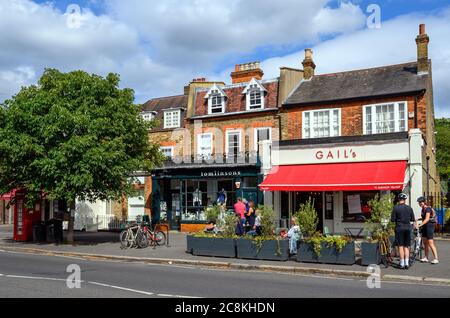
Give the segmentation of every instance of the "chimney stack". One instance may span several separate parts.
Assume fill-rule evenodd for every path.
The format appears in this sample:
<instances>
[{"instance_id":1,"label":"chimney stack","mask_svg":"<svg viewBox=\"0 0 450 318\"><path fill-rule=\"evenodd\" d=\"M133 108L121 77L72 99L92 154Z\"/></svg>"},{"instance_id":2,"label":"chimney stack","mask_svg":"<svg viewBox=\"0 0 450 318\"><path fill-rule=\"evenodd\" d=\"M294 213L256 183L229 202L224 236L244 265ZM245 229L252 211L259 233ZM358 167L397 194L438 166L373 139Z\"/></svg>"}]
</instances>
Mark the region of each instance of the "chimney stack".
<instances>
[{"instance_id":1,"label":"chimney stack","mask_svg":"<svg viewBox=\"0 0 450 318\"><path fill-rule=\"evenodd\" d=\"M239 64L235 66L235 71L231 73L232 84L250 82L253 77L258 80L261 80L264 74L264 73L260 67L260 62L250 62L252 63Z\"/></svg>"},{"instance_id":2,"label":"chimney stack","mask_svg":"<svg viewBox=\"0 0 450 318\"><path fill-rule=\"evenodd\" d=\"M428 35L426 33L425 24L420 24L419 29L419 34L416 39L417 49L418 70L418 74L424 74L428 73L429 68L428 59L428 45L430 40Z\"/></svg>"},{"instance_id":3,"label":"chimney stack","mask_svg":"<svg viewBox=\"0 0 450 318\"><path fill-rule=\"evenodd\" d=\"M313 53L312 49L308 48L309 49L305 49L305 58L302 63L303 64L304 72L304 79L307 80L311 79L314 75L315 70L316 66L312 58Z\"/></svg>"}]
</instances>

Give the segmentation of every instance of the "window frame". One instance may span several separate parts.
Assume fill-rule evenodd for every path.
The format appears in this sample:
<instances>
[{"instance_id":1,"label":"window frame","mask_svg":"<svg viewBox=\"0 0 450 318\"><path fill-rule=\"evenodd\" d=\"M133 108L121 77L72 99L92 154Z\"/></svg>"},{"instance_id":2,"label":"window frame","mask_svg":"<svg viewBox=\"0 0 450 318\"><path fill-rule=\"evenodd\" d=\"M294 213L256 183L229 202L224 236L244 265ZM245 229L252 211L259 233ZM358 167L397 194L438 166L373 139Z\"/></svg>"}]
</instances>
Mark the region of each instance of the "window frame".
<instances>
[{"instance_id":1,"label":"window frame","mask_svg":"<svg viewBox=\"0 0 450 318\"><path fill-rule=\"evenodd\" d=\"M376 107L386 105L394 105L394 131L391 133L408 131L409 127L408 122L408 101L395 101L393 102L388 102L371 104L363 105L363 134L368 136L367 129L367 108L371 107L371 116L372 118L371 127L372 133L371 131L370 135L377 134L383 134L376 132ZM400 126L399 105L404 103L404 112L405 130L401 131Z\"/></svg>"},{"instance_id":2,"label":"window frame","mask_svg":"<svg viewBox=\"0 0 450 318\"><path fill-rule=\"evenodd\" d=\"M167 150L170 149L171 154L170 156L166 156L166 158L173 158L174 156L174 146L161 146L160 149L161 152L163 152L163 150Z\"/></svg>"},{"instance_id":3,"label":"window frame","mask_svg":"<svg viewBox=\"0 0 450 318\"><path fill-rule=\"evenodd\" d=\"M197 134L197 156L205 156L205 157L214 155L213 154L213 134L211 133L201 133ZM209 154L205 154L201 153L200 149L203 144L200 144L201 137L206 135L209 135L210 137L210 147L211 151Z\"/></svg>"},{"instance_id":4,"label":"window frame","mask_svg":"<svg viewBox=\"0 0 450 318\"><path fill-rule=\"evenodd\" d=\"M219 90L218 93L214 93L209 96L208 101L208 113L209 115L222 114L225 112L224 97L220 92ZM219 112L212 112L213 107L212 100L213 102L213 98L219 98L221 103L220 102L221 107L221 111ZM217 106L216 108L218 108Z\"/></svg>"},{"instance_id":5,"label":"window frame","mask_svg":"<svg viewBox=\"0 0 450 318\"><path fill-rule=\"evenodd\" d=\"M144 121L149 122L155 119L155 114L154 112L150 112L146 111L148 112L141 112L141 114L140 114ZM146 119L145 115L150 117L150 119Z\"/></svg>"},{"instance_id":6,"label":"window frame","mask_svg":"<svg viewBox=\"0 0 450 318\"><path fill-rule=\"evenodd\" d=\"M170 110L166 110L164 111L163 120L164 129L178 128L181 127L181 110L179 109L172 109ZM167 118L168 120L167 114L169 113L177 113L178 119L178 125L172 125L168 126L167 123ZM173 123L173 119L172 117L172 121Z\"/></svg>"},{"instance_id":7,"label":"window frame","mask_svg":"<svg viewBox=\"0 0 450 318\"><path fill-rule=\"evenodd\" d=\"M265 96L266 90L262 84L254 78L252 78L252 79L245 88L242 94L246 94L246 111L261 110L265 108ZM250 102L251 102L251 93L255 91L259 91L261 103L260 102L259 107L251 108L252 106Z\"/></svg>"},{"instance_id":8,"label":"window frame","mask_svg":"<svg viewBox=\"0 0 450 318\"><path fill-rule=\"evenodd\" d=\"M254 129L254 151L258 152L258 131L268 129L269 131L269 140L272 141L272 127L258 127Z\"/></svg>"},{"instance_id":9,"label":"window frame","mask_svg":"<svg viewBox=\"0 0 450 318\"><path fill-rule=\"evenodd\" d=\"M229 129L231 130L226 130L225 143L225 154L228 155L229 153L229 134L232 133L239 133L239 139L238 146L239 144L238 154L242 152L242 130L238 129Z\"/></svg>"},{"instance_id":10,"label":"window frame","mask_svg":"<svg viewBox=\"0 0 450 318\"><path fill-rule=\"evenodd\" d=\"M302 139L326 138L337 137L342 136L342 113L341 108L337 107L333 108L319 109L304 111L302 113ZM317 136L313 136L314 131L313 122L314 113L324 112L329 111L329 117L330 125L329 123L330 132L330 136L322 136L324 137ZM338 113L338 134L334 136L334 125L333 127L334 119L334 113L337 109ZM309 137L305 137L306 133L306 127L305 122L306 122L305 118L307 113L309 114L309 123L308 127L309 131Z\"/></svg>"}]
</instances>

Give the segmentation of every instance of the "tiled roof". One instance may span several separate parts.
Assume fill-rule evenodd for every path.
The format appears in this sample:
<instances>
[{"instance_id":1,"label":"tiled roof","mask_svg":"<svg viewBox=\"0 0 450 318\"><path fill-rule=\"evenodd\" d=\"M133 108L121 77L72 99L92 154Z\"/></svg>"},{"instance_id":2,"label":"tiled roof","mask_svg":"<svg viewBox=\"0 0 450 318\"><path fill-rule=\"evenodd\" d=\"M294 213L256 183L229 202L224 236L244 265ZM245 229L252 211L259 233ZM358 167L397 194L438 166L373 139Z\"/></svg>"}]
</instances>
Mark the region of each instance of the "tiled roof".
<instances>
[{"instance_id":1,"label":"tiled roof","mask_svg":"<svg viewBox=\"0 0 450 318\"><path fill-rule=\"evenodd\" d=\"M358 98L387 96L397 94L405 94L420 91L426 89L426 82L429 75L417 75L417 62L379 67L375 68L328 74L314 76L311 80L303 80L282 105L287 105L310 104L331 101L355 99Z\"/></svg>"},{"instance_id":2,"label":"tiled roof","mask_svg":"<svg viewBox=\"0 0 450 318\"><path fill-rule=\"evenodd\" d=\"M225 113L237 113L246 111L246 95L242 93L248 83L243 84L238 84L221 87L228 98L227 99L225 107ZM272 80L268 81L259 81L266 90L264 108L267 109L276 108L278 105L278 80ZM196 93L194 116L203 116L208 115L208 100L204 98L209 89L198 89Z\"/></svg>"},{"instance_id":3,"label":"tiled roof","mask_svg":"<svg viewBox=\"0 0 450 318\"><path fill-rule=\"evenodd\" d=\"M180 95L176 96L172 96L168 97L157 98L150 100L142 105L142 111L152 111L156 112L155 118L160 121L160 129L164 128L163 127L163 121L164 111L170 109L178 108L182 108L186 109L188 102L188 95ZM186 116L186 111L182 110L180 116L181 124L183 127L184 120Z\"/></svg>"}]
</instances>

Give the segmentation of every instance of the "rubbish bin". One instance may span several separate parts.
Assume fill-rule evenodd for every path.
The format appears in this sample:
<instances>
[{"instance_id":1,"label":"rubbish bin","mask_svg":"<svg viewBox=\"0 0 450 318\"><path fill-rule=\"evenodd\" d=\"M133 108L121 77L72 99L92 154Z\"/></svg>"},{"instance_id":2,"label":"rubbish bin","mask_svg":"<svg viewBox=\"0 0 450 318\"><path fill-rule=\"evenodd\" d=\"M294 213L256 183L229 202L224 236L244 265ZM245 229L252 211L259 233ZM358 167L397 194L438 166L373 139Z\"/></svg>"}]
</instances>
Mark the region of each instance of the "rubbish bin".
<instances>
[{"instance_id":1,"label":"rubbish bin","mask_svg":"<svg viewBox=\"0 0 450 318\"><path fill-rule=\"evenodd\" d=\"M63 224L62 220L54 219L52 219L47 222L47 232L46 230L47 238L47 242L54 243L59 243L63 241Z\"/></svg>"},{"instance_id":2,"label":"rubbish bin","mask_svg":"<svg viewBox=\"0 0 450 318\"><path fill-rule=\"evenodd\" d=\"M38 223L34 223L32 228L33 238L33 242L45 242L46 240L46 226L44 222L36 222Z\"/></svg>"}]
</instances>

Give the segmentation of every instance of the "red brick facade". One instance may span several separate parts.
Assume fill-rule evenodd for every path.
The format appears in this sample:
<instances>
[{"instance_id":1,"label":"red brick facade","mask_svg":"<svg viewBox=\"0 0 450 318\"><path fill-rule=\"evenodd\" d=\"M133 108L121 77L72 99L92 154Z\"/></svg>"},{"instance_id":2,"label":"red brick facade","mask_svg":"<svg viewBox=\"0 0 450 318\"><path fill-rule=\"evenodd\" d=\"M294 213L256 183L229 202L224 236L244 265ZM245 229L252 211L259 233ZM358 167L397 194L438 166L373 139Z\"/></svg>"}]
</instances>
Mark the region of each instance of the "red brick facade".
<instances>
[{"instance_id":1,"label":"red brick facade","mask_svg":"<svg viewBox=\"0 0 450 318\"><path fill-rule=\"evenodd\" d=\"M363 107L367 105L376 104L380 104L390 102L407 102L408 108L408 113L415 113L416 96L399 96L401 97L377 98L354 101L342 101L328 104L297 106L299 107L292 106L284 108L281 112L286 114L287 118L287 125L282 127L283 134L283 139L287 140L294 139L299 139L303 138L302 133L302 113L306 111L326 109L333 109L337 108L341 109L341 136L348 136L363 135ZM426 135L426 96L422 95L417 95L417 128L420 128ZM415 119L408 116L408 130L415 128Z\"/></svg>"}]
</instances>

